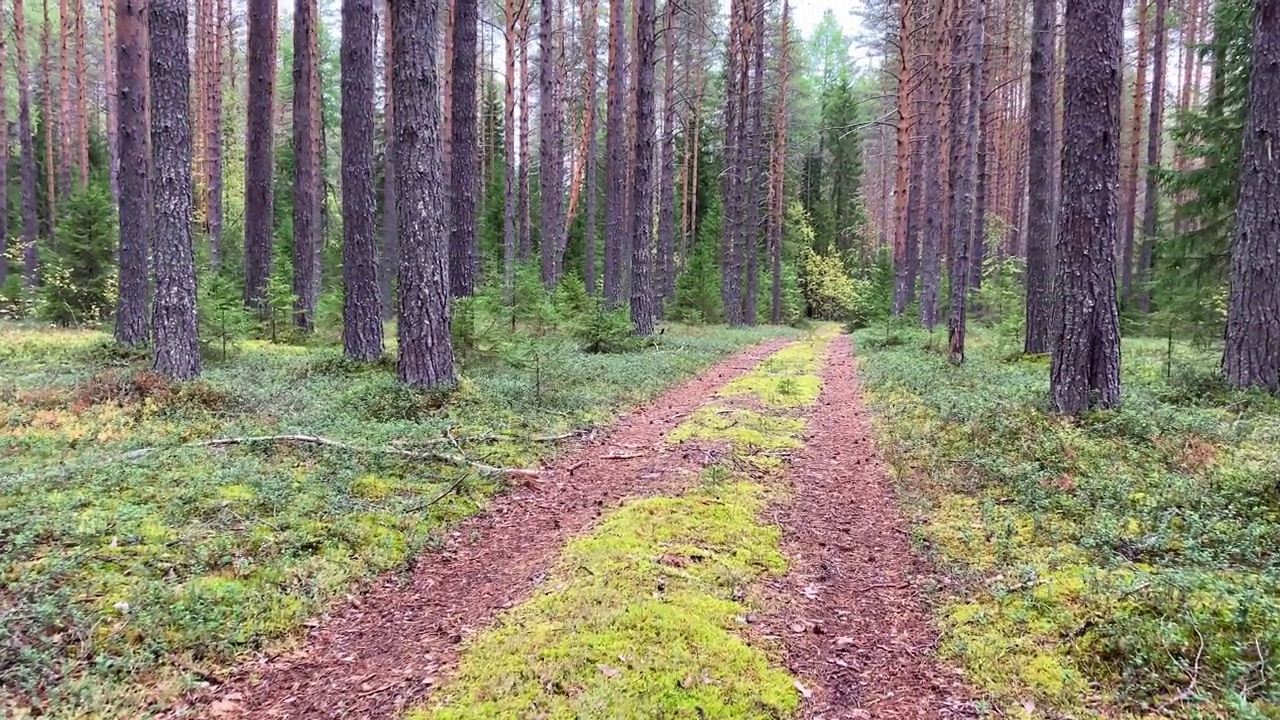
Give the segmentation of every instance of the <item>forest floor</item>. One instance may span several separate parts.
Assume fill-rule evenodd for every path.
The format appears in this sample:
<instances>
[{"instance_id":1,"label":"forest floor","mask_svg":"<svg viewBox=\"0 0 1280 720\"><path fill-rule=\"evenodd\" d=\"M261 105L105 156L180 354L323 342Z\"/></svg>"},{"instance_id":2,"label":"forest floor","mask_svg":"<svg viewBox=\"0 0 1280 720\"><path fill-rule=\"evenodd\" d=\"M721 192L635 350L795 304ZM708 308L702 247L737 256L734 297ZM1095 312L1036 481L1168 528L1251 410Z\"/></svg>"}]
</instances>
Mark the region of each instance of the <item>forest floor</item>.
<instances>
[{"instance_id":1,"label":"forest floor","mask_svg":"<svg viewBox=\"0 0 1280 720\"><path fill-rule=\"evenodd\" d=\"M351 368L326 351L253 348L200 383L176 387L158 384L90 336L34 334L6 327L0 371L16 388L4 396L0 523L0 672L23 683L0 688L0 708L28 712L35 697L51 717L282 718L758 718L853 719L1279 717L1280 590L1274 548L1280 544L1280 403L1260 395L1226 391L1212 378L1212 350L1149 340L1126 340L1123 408L1069 421L1046 413L1044 359L1021 356L1010 333L975 328L966 365L952 369L937 336L893 325L842 336L830 325L788 336L672 328L657 347L619 356L567 355L556 373L474 366L462 390L444 401L398 391L385 369ZM290 441L210 447L188 444L212 437L301 432L342 438L345 448ZM491 478L471 472L471 461L537 471Z\"/></svg>"}]
</instances>

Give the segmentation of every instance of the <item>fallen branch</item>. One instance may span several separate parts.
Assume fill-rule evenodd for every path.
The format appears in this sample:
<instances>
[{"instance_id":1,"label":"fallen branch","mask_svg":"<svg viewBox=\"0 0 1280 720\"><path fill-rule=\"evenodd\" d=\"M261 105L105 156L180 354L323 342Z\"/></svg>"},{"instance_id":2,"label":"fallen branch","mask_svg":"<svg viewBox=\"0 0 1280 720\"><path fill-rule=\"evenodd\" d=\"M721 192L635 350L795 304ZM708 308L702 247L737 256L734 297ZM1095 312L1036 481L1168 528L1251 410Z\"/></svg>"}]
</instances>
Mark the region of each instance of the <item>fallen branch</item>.
<instances>
[{"instance_id":1,"label":"fallen branch","mask_svg":"<svg viewBox=\"0 0 1280 720\"><path fill-rule=\"evenodd\" d=\"M645 453L612 453L601 456L601 459L608 460L623 460L644 457Z\"/></svg>"},{"instance_id":2,"label":"fallen branch","mask_svg":"<svg viewBox=\"0 0 1280 720\"><path fill-rule=\"evenodd\" d=\"M232 437L190 442L176 447L191 448L208 448L234 445L278 443L307 444L319 445L361 454L388 454L415 459L439 461L470 468L482 474L522 479L537 479L541 474L537 470L518 468L496 467L456 454L404 450L393 447L362 447L319 436L299 434ZM134 450L120 456L125 460L136 460L166 447L153 447Z\"/></svg>"}]
</instances>

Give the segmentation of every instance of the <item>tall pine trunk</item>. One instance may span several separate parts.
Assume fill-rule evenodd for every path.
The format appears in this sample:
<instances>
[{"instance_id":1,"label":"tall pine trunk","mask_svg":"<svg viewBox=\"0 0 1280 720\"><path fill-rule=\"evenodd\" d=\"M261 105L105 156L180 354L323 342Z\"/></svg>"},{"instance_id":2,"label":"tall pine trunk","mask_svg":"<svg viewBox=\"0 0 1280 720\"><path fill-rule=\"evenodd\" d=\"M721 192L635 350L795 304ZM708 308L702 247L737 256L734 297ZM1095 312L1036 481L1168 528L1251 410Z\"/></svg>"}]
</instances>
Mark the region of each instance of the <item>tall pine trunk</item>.
<instances>
[{"instance_id":1,"label":"tall pine trunk","mask_svg":"<svg viewBox=\"0 0 1280 720\"><path fill-rule=\"evenodd\" d=\"M1067 4L1064 34L1066 39L1061 210L1056 249L1058 287L1050 387L1053 407L1064 414L1079 414L1091 408L1112 408L1120 402L1120 339L1115 279L1120 128L1122 0L1073 0Z\"/></svg>"},{"instance_id":2,"label":"tall pine trunk","mask_svg":"<svg viewBox=\"0 0 1280 720\"><path fill-rule=\"evenodd\" d=\"M597 291L597 262L596 251L599 245L598 234L598 131L596 126L598 113L597 86L597 0L584 0L582 5L584 41L583 50L585 57L584 90L584 133L586 138L585 177L584 283L587 294L595 295Z\"/></svg>"},{"instance_id":3,"label":"tall pine trunk","mask_svg":"<svg viewBox=\"0 0 1280 720\"><path fill-rule=\"evenodd\" d=\"M275 92L276 19L277 3L272 0L248 0L248 88L245 157L245 238L244 245L245 305L263 315L267 310L266 286L272 269L273 233L273 197L274 133L272 112Z\"/></svg>"},{"instance_id":4,"label":"tall pine trunk","mask_svg":"<svg viewBox=\"0 0 1280 720\"><path fill-rule=\"evenodd\" d=\"M721 273L721 293L726 321L733 327L742 323L742 309L738 273L738 234L740 206L737 201L740 184L741 160L745 149L742 145L740 128L746 122L739 111L741 87L739 81L745 53L742 45L741 12L739 7L745 0L731 0L725 81L724 138L724 170L722 176L722 188L723 204L720 253Z\"/></svg>"},{"instance_id":5,"label":"tall pine trunk","mask_svg":"<svg viewBox=\"0 0 1280 720\"><path fill-rule=\"evenodd\" d=\"M223 211L223 162L222 153L223 135L222 88L224 73L222 48L224 16L229 14L229 0L215 0L212 22L213 30L209 43L210 50L207 86L207 101L208 113L206 119L205 159L207 176L206 193L206 214L212 270L216 272L220 269L224 252L222 245Z\"/></svg>"},{"instance_id":6,"label":"tall pine trunk","mask_svg":"<svg viewBox=\"0 0 1280 720\"><path fill-rule=\"evenodd\" d=\"M1231 276L1223 369L1227 382L1236 388L1261 388L1280 395L1280 236L1275 229L1280 226L1280 154L1273 145L1280 136L1280 6L1269 0L1255 0L1252 60L1248 109L1244 130L1235 231L1231 251Z\"/></svg>"},{"instance_id":7,"label":"tall pine trunk","mask_svg":"<svg viewBox=\"0 0 1280 720\"><path fill-rule=\"evenodd\" d=\"M375 80L374 57L375 20L372 0L342 0L341 67L342 208L343 214L343 344L346 357L367 362L378 360L383 353L382 318L378 280L378 263L374 161L374 86Z\"/></svg>"},{"instance_id":8,"label":"tall pine trunk","mask_svg":"<svg viewBox=\"0 0 1280 720\"><path fill-rule=\"evenodd\" d=\"M919 314L921 324L931 333L935 329L938 318L938 300L940 284L943 228L942 217L942 169L936 168L931 172L926 172L923 200L925 211L920 265L921 287ZM928 92L924 156L940 160L943 156L942 137L942 64L937 58L945 44L945 23L943 19L943 0L938 0L930 10L933 15L930 43L936 56L927 60L929 67L927 80Z\"/></svg>"},{"instance_id":9,"label":"tall pine trunk","mask_svg":"<svg viewBox=\"0 0 1280 720\"><path fill-rule=\"evenodd\" d=\"M479 172L479 149L477 133L477 52L478 0L455 0L453 21L452 98L452 155L450 164L451 182L450 211L452 215L450 250L451 293L455 296L468 296L475 292L478 266L477 229L477 200L481 187Z\"/></svg>"},{"instance_id":10,"label":"tall pine trunk","mask_svg":"<svg viewBox=\"0 0 1280 720\"><path fill-rule=\"evenodd\" d=\"M6 33L0 31L0 98L4 98L0 105L0 287L5 286L9 274L8 257L8 221L9 217L8 190L8 167L11 155L7 111L7 102L8 94L6 85L7 75L7 58Z\"/></svg>"},{"instance_id":11,"label":"tall pine trunk","mask_svg":"<svg viewBox=\"0 0 1280 720\"><path fill-rule=\"evenodd\" d=\"M503 140L504 144L504 233L503 272L504 302L509 305L514 302L514 275L519 243L518 218L516 147L516 103L515 99L516 85L516 49L518 26L518 0L505 0L505 77Z\"/></svg>"},{"instance_id":12,"label":"tall pine trunk","mask_svg":"<svg viewBox=\"0 0 1280 720\"><path fill-rule=\"evenodd\" d=\"M958 173L961 184L956 197L957 201L952 265L950 271L951 315L949 325L949 359L954 366L964 362L967 321L967 299L970 268L968 256L973 241L975 196L980 133L982 133L983 62L985 21L985 0L972 0L972 6L969 10L969 72L968 93L962 139L959 126L953 129L953 140L962 148L961 161Z\"/></svg>"},{"instance_id":13,"label":"tall pine trunk","mask_svg":"<svg viewBox=\"0 0 1280 720\"><path fill-rule=\"evenodd\" d=\"M118 133L120 158L119 241L119 287L115 334L116 343L126 347L137 347L147 343L149 335L148 311L149 285L148 263L150 239L150 199L148 195L148 173L150 157L147 135L146 99L148 80L146 51L147 39L145 0L116 0L116 66L118 70Z\"/></svg>"},{"instance_id":14,"label":"tall pine trunk","mask_svg":"<svg viewBox=\"0 0 1280 720\"><path fill-rule=\"evenodd\" d=\"M663 108L664 114L658 201L658 261L653 268L658 275L655 290L663 301L674 300L675 288L675 201L674 194L675 180L675 129L678 121L676 109L675 82L675 57L677 50L676 20L677 4L669 2L666 10L665 37Z\"/></svg>"},{"instance_id":15,"label":"tall pine trunk","mask_svg":"<svg viewBox=\"0 0 1280 720\"><path fill-rule=\"evenodd\" d=\"M154 231L153 258L156 290L152 321L155 343L154 370L164 377L181 380L194 378L200 374L200 356L197 333L196 286L191 218L192 196L191 180L192 138L190 119L190 71L188 51L188 20L186 0L149 0L147 23L149 32L150 90L152 100L151 129L154 167L152 227Z\"/></svg>"},{"instance_id":16,"label":"tall pine trunk","mask_svg":"<svg viewBox=\"0 0 1280 720\"><path fill-rule=\"evenodd\" d=\"M86 53L87 37L85 19L85 0L76 0L74 26L76 46L75 58L76 108L76 149L79 187L87 187L89 178L89 130L87 80L87 62Z\"/></svg>"},{"instance_id":17,"label":"tall pine trunk","mask_svg":"<svg viewBox=\"0 0 1280 720\"><path fill-rule=\"evenodd\" d=\"M656 60L655 15L655 0L636 0L636 27L635 140L632 166L634 177L632 210L633 214L632 227L631 318L637 334L641 336L651 335L654 331L655 299L652 283L653 255L653 224L652 220L654 139L655 131L654 65Z\"/></svg>"},{"instance_id":18,"label":"tall pine trunk","mask_svg":"<svg viewBox=\"0 0 1280 720\"><path fill-rule=\"evenodd\" d=\"M78 123L75 113L76 109L72 102L71 83L73 69L71 37L74 30L74 20L68 0L59 0L59 18L60 23L59 40L60 49L59 58L59 110L56 120L59 128L57 179L59 192L64 198L71 195L75 161L78 154L73 152L72 148Z\"/></svg>"},{"instance_id":19,"label":"tall pine trunk","mask_svg":"<svg viewBox=\"0 0 1280 720\"><path fill-rule=\"evenodd\" d=\"M118 84L115 71L116 55L118 51L116 29L113 22L114 14L110 0L101 0L100 9L101 28L104 46L103 63L104 88L106 117L106 126L105 130L109 183L112 199L118 203L120 198L119 177L119 150L117 120L118 106Z\"/></svg>"},{"instance_id":20,"label":"tall pine trunk","mask_svg":"<svg viewBox=\"0 0 1280 720\"><path fill-rule=\"evenodd\" d=\"M34 141L30 107L30 93L25 30L25 12L22 0L14 0L14 11L15 25L14 29L19 111L21 198L23 226L22 233L23 285L26 290L34 289L36 282L36 270L38 221L36 165L34 155Z\"/></svg>"},{"instance_id":21,"label":"tall pine trunk","mask_svg":"<svg viewBox=\"0 0 1280 720\"><path fill-rule=\"evenodd\" d=\"M394 312L393 281L398 271L399 255L396 187L397 189L395 155L393 59L393 14L388 7L383 19L384 65L384 108L383 127L384 139L382 245L382 253L380 261L380 290L383 314L388 317Z\"/></svg>"},{"instance_id":22,"label":"tall pine trunk","mask_svg":"<svg viewBox=\"0 0 1280 720\"><path fill-rule=\"evenodd\" d=\"M56 238L57 198L59 193L57 189L58 167L55 163L55 145L58 141L55 135L55 127L61 127L61 121L56 118L54 98L55 92L52 70L52 23L48 0L43 0L42 5L44 19L42 37L42 80L44 99L43 120L45 148L45 181L46 211L44 232L50 248L56 247ZM38 254L35 244L28 247L24 262L29 268L30 279L29 286L34 288L38 272Z\"/></svg>"},{"instance_id":23,"label":"tall pine trunk","mask_svg":"<svg viewBox=\"0 0 1280 720\"><path fill-rule=\"evenodd\" d=\"M445 231L442 174L442 130L440 118L436 14L431 4L414 0L391 0L394 32L393 49L393 90L395 97L395 152L397 186L397 218L400 231L398 329L399 352L397 367L399 380L414 387L445 388L455 385L449 310L448 240Z\"/></svg>"},{"instance_id":24,"label":"tall pine trunk","mask_svg":"<svg viewBox=\"0 0 1280 720\"><path fill-rule=\"evenodd\" d=\"M746 192L745 223L746 284L744 303L744 323L753 327L757 322L761 220L760 202L767 173L763 121L764 110L765 38L765 22L766 10L764 0L756 0L752 13L752 82L749 101L750 121L747 158L751 173Z\"/></svg>"},{"instance_id":25,"label":"tall pine trunk","mask_svg":"<svg viewBox=\"0 0 1280 720\"><path fill-rule=\"evenodd\" d=\"M1151 311L1151 290L1150 285L1158 218L1158 181L1162 148L1166 61L1165 43L1167 35L1165 24L1167 0L1154 0L1156 7L1154 23L1152 58L1152 92L1148 130L1143 219L1143 237L1137 270L1141 284L1138 297L1138 309L1145 313Z\"/></svg>"},{"instance_id":26,"label":"tall pine trunk","mask_svg":"<svg viewBox=\"0 0 1280 720\"><path fill-rule=\"evenodd\" d=\"M519 257L522 262L529 260L532 254L532 223L530 163L530 135L531 119L529 107L530 85L529 60L529 35L533 0L523 0L524 8L519 45L519 59L521 84L519 98L520 128L519 146L520 150L519 188L520 228Z\"/></svg>"},{"instance_id":27,"label":"tall pine trunk","mask_svg":"<svg viewBox=\"0 0 1280 720\"><path fill-rule=\"evenodd\" d=\"M562 228L561 210L562 202L562 172L563 164L561 136L558 129L555 89L555 48L553 44L556 0L540 0L539 54L539 100L540 122L539 130L540 230L540 248L542 281L549 290L559 281L559 251Z\"/></svg>"},{"instance_id":28,"label":"tall pine trunk","mask_svg":"<svg viewBox=\"0 0 1280 720\"><path fill-rule=\"evenodd\" d=\"M622 302L622 253L627 244L625 240L627 226L626 211L627 169L626 123L627 103L624 96L626 39L624 12L625 0L610 0L609 46L607 95L605 230L604 297L609 307L617 307Z\"/></svg>"},{"instance_id":29,"label":"tall pine trunk","mask_svg":"<svg viewBox=\"0 0 1280 720\"><path fill-rule=\"evenodd\" d=\"M1121 277L1122 295L1126 302L1132 297L1133 261L1137 213L1137 194L1140 165L1140 152L1143 124L1143 111L1146 91L1146 75L1148 59L1147 43L1148 21L1148 11L1151 0L1136 0L1138 29L1136 51L1137 58L1131 121L1129 155L1124 178L1124 196L1122 208Z\"/></svg>"},{"instance_id":30,"label":"tall pine trunk","mask_svg":"<svg viewBox=\"0 0 1280 720\"><path fill-rule=\"evenodd\" d=\"M1047 353L1050 348L1052 301L1052 275L1051 250L1056 208L1053 196L1054 143L1049 139L1055 136L1056 117L1053 85L1055 58L1055 33L1056 13L1055 0L1033 0L1033 35L1030 65L1030 83L1028 102L1028 172L1026 256L1026 306L1024 351L1029 354Z\"/></svg>"},{"instance_id":31,"label":"tall pine trunk","mask_svg":"<svg viewBox=\"0 0 1280 720\"><path fill-rule=\"evenodd\" d=\"M771 218L769 224L769 245L771 280L771 303L770 322L775 325L781 324L783 319L782 292L782 253L785 205L784 191L785 187L786 135L787 121L790 39L789 0L783 0L781 14L781 37L779 57L779 85L775 115L773 158L770 182L770 198Z\"/></svg>"},{"instance_id":32,"label":"tall pine trunk","mask_svg":"<svg viewBox=\"0 0 1280 720\"><path fill-rule=\"evenodd\" d=\"M292 122L294 166L293 205L293 292L295 297L294 320L299 328L309 332L313 326L315 309L319 294L319 269L317 260L320 238L319 156L315 151L319 123L312 106L313 91L317 88L318 74L315 39L318 21L316 0L296 0L294 17Z\"/></svg>"}]
</instances>

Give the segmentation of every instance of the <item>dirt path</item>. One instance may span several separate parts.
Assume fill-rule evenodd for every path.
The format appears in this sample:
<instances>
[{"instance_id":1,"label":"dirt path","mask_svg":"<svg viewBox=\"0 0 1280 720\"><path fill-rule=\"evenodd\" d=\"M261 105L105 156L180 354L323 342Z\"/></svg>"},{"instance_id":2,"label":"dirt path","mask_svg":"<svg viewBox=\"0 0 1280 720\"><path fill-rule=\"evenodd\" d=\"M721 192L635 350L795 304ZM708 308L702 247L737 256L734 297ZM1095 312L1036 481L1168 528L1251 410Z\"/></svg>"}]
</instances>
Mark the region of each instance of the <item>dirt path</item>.
<instances>
[{"instance_id":1,"label":"dirt path","mask_svg":"<svg viewBox=\"0 0 1280 720\"><path fill-rule=\"evenodd\" d=\"M223 685L190 699L170 716L268 719L389 718L426 696L442 672L453 665L461 639L488 625L496 613L527 598L566 541L592 525L603 511L625 498L678 489L681 482L706 461L705 454L689 447L668 448L662 440L688 414L710 400L717 388L751 369L786 342L779 340L760 345L727 359L619 421L614 429L561 455L535 488L518 488L496 498L486 511L464 522L451 533L444 550L422 554L408 578L388 577L357 599L333 609L310 632L299 650L250 664Z\"/></svg>"},{"instance_id":2,"label":"dirt path","mask_svg":"<svg viewBox=\"0 0 1280 720\"><path fill-rule=\"evenodd\" d=\"M804 447L787 464L793 496L774 516L784 530L784 551L792 561L789 574L769 588L768 597L776 611L764 619L764 631L783 639L787 665L811 693L802 706L802 719L948 719L974 716L957 675L932 660L936 641L923 593L929 571L914 554L885 469L874 446L869 417L861 401L855 379L855 364L848 335L833 341L823 373L823 387L818 406L811 414Z\"/></svg>"}]
</instances>

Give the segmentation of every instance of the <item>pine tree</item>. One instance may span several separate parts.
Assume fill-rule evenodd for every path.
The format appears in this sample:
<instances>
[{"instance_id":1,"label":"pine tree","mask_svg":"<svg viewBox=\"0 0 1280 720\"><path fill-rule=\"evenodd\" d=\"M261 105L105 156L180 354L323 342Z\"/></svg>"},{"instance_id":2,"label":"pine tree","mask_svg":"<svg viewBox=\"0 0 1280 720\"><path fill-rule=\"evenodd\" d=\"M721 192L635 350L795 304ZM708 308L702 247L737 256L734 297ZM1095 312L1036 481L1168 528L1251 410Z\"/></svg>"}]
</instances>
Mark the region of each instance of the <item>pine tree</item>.
<instances>
[{"instance_id":1,"label":"pine tree","mask_svg":"<svg viewBox=\"0 0 1280 720\"><path fill-rule=\"evenodd\" d=\"M1051 238L1055 224L1055 205L1053 201L1053 167L1055 160L1053 143L1034 140L1054 137L1055 121L1053 83L1055 58L1054 51L1054 33L1056 14L1055 0L1033 0L1033 32L1028 109L1028 124L1031 140L1028 150L1028 224L1026 244L1026 308L1024 350L1030 354L1048 353L1051 330L1051 291L1052 275L1050 259Z\"/></svg>"},{"instance_id":2,"label":"pine tree","mask_svg":"<svg viewBox=\"0 0 1280 720\"><path fill-rule=\"evenodd\" d=\"M635 61L637 65L635 89L636 124L632 171L633 175L633 222L631 290L631 319L638 335L647 336L653 333L656 313L655 300L652 284L653 250L652 223L654 137L655 133L654 102L654 67L656 59L655 16L655 0L636 0L636 48Z\"/></svg>"},{"instance_id":3,"label":"pine tree","mask_svg":"<svg viewBox=\"0 0 1280 720\"><path fill-rule=\"evenodd\" d=\"M445 232L442 181L442 133L440 111L437 99L440 87L437 75L436 16L431 4L410 0L391 0L394 32L393 49L393 91L395 95L395 154L397 189L397 221L400 229L398 295L399 380L414 387L445 388L455 385L449 311L448 241Z\"/></svg>"},{"instance_id":4,"label":"pine tree","mask_svg":"<svg viewBox=\"0 0 1280 720\"><path fill-rule=\"evenodd\" d=\"M1059 283L1051 371L1051 396L1055 410L1075 415L1092 408L1112 408L1120 402L1120 341L1115 279L1120 120L1121 0L1073 0L1067 4L1064 34L1066 38L1061 213L1056 248Z\"/></svg>"},{"instance_id":5,"label":"pine tree","mask_svg":"<svg viewBox=\"0 0 1280 720\"><path fill-rule=\"evenodd\" d=\"M118 90L117 131L121 164L119 174L119 287L115 334L116 342L125 347L137 347L148 342L148 324L150 217L151 204L148 195L148 173L150 152L146 112L148 76L146 52L147 42L144 0L118 0L116 7Z\"/></svg>"},{"instance_id":6,"label":"pine tree","mask_svg":"<svg viewBox=\"0 0 1280 720\"><path fill-rule=\"evenodd\" d=\"M155 294L152 323L155 343L154 368L159 375L178 380L192 379L200 374L200 354L197 334L196 281L191 230L192 189L191 184L192 141L190 119L190 71L188 51L188 20L186 0L149 0L146 23L149 31L150 91L152 100L151 129L155 174L152 191L154 213L152 217Z\"/></svg>"},{"instance_id":7,"label":"pine tree","mask_svg":"<svg viewBox=\"0 0 1280 720\"><path fill-rule=\"evenodd\" d=\"M1231 251L1231 276L1223 370L1228 383L1237 388L1258 387L1280 395L1280 238L1275 229L1280 226L1280 155L1273 146L1280 133L1280 6L1269 0L1254 0L1252 63L1249 87L1249 103L1244 130L1235 231Z\"/></svg>"},{"instance_id":8,"label":"pine tree","mask_svg":"<svg viewBox=\"0 0 1280 720\"><path fill-rule=\"evenodd\" d=\"M478 218L477 200L481 187L479 169L480 151L477 135L477 75L476 71L478 0L455 0L452 28L452 95L450 183L451 193L450 211L452 215L450 249L451 292L455 296L467 296L475 293L479 261L476 234Z\"/></svg>"},{"instance_id":9,"label":"pine tree","mask_svg":"<svg viewBox=\"0 0 1280 720\"><path fill-rule=\"evenodd\" d=\"M348 358L367 362L379 359L383 353L382 320L378 282L378 264L374 162L374 37L376 32L372 0L344 0L342 7L341 67L342 137L343 280L344 284L343 327L344 352Z\"/></svg>"},{"instance_id":10,"label":"pine tree","mask_svg":"<svg viewBox=\"0 0 1280 720\"><path fill-rule=\"evenodd\" d=\"M274 159L273 107L275 92L276 25L277 3L272 0L248 0L248 89L245 152L245 216L244 265L246 306L261 314L266 313L266 286L272 269L274 196L272 182Z\"/></svg>"}]
</instances>

